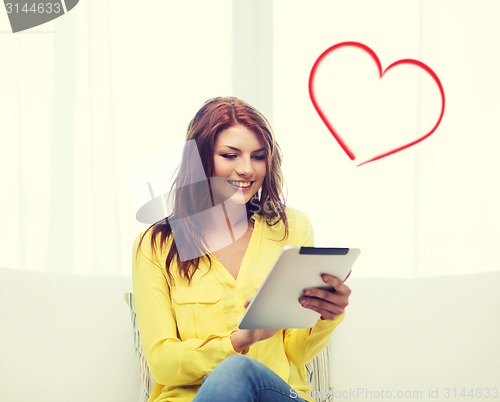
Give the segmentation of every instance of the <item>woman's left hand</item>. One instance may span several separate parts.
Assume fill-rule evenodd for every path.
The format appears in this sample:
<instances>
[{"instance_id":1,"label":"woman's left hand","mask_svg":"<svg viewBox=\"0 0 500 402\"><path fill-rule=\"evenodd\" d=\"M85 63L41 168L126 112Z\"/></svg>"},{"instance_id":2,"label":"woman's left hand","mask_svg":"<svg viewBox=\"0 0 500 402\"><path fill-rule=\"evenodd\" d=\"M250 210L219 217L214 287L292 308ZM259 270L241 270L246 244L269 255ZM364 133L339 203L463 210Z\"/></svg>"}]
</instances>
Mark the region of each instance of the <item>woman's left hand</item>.
<instances>
[{"instance_id":1,"label":"woman's left hand","mask_svg":"<svg viewBox=\"0 0 500 402\"><path fill-rule=\"evenodd\" d=\"M308 308L321 314L321 319L328 320L333 320L342 314L349 303L349 297L351 293L351 289L347 285L337 278L330 275L325 274L321 276L327 287L325 288L309 288L304 290L304 294L299 299L300 304L305 308Z\"/></svg>"}]
</instances>

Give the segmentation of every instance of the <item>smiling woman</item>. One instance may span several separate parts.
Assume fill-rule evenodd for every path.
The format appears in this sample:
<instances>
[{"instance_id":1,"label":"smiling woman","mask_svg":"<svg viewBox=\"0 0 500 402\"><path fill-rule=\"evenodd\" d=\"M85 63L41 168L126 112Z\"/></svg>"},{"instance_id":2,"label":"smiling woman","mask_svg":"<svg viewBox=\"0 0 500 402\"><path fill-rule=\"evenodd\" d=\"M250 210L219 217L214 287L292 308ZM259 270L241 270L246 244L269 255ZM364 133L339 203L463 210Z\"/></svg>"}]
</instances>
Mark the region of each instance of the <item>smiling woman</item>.
<instances>
[{"instance_id":1,"label":"smiling woman","mask_svg":"<svg viewBox=\"0 0 500 402\"><path fill-rule=\"evenodd\" d=\"M133 281L137 320L146 358L156 383L150 401L254 401L312 401L305 365L318 355L329 342L331 333L342 320L351 290L338 279L323 274L324 287L307 289L297 303L322 315L312 328L286 329L238 329L238 323L248 303L285 246L312 246L313 234L309 220L299 211L286 207L280 196L282 187L281 155L270 126L262 114L248 104L234 97L211 99L202 106L189 125L186 140L195 142L196 147L186 145L174 186L175 192L172 215L153 225L137 239L134 246ZM208 181L197 182L199 159ZM227 378L238 376L238 383L228 383Z\"/></svg>"}]
</instances>

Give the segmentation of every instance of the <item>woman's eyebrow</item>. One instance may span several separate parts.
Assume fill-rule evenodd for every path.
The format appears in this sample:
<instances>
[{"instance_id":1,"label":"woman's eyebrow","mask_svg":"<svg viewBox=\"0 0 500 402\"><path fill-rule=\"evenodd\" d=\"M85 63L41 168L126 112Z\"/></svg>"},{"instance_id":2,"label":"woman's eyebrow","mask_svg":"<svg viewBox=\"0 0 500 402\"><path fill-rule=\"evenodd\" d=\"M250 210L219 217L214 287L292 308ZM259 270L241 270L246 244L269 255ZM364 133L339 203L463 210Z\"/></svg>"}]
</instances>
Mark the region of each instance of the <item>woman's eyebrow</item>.
<instances>
[{"instance_id":1,"label":"woman's eyebrow","mask_svg":"<svg viewBox=\"0 0 500 402\"><path fill-rule=\"evenodd\" d=\"M242 151L239 148L228 145L220 145L219 148L224 147L226 147L232 150L240 152ZM252 153L256 153L267 150L263 147L263 148L258 149L254 151L252 151Z\"/></svg>"},{"instance_id":2,"label":"woman's eyebrow","mask_svg":"<svg viewBox=\"0 0 500 402\"><path fill-rule=\"evenodd\" d=\"M235 147L228 145L221 145L217 148L225 147L230 148L232 150L237 151L241 151L241 150Z\"/></svg>"}]
</instances>

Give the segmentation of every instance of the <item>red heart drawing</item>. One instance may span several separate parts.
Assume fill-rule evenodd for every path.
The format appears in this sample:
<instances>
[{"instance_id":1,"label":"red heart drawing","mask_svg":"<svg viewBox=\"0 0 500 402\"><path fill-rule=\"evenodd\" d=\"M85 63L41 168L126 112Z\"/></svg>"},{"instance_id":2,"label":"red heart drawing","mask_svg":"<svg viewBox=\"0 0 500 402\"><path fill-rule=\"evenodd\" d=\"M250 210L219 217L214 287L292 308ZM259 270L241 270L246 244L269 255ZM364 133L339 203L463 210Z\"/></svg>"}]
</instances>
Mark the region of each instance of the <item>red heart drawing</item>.
<instances>
[{"instance_id":1,"label":"red heart drawing","mask_svg":"<svg viewBox=\"0 0 500 402\"><path fill-rule=\"evenodd\" d=\"M412 59L402 59L390 64L384 71L380 61L375 52L367 46L358 42L343 42L332 46L322 53L315 62L311 70L309 80L309 92L311 100L317 112L333 136L351 160L355 160L355 154L347 145L333 125L328 119L319 105L314 92L314 79L318 68L328 55L337 50L344 47L353 47L361 50L367 53L375 63L378 69L380 79L390 70L394 67L402 65L413 65L425 71L433 80L438 87L441 99L441 108L439 116L436 122L432 128L418 138L414 140L371 158L357 165L360 166L388 156L403 150L420 142L430 136L437 128L441 122L444 113L445 105L445 97L443 87L438 77L430 67L420 61Z\"/></svg>"}]
</instances>

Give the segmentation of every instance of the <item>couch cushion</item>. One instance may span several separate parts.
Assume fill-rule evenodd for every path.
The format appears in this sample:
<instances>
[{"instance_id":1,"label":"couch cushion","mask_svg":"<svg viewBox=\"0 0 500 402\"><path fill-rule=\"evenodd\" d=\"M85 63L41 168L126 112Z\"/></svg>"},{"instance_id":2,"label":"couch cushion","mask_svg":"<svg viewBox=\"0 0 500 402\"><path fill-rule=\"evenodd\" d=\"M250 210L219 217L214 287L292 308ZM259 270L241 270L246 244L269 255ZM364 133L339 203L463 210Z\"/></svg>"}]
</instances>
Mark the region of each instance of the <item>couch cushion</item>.
<instances>
[{"instance_id":1,"label":"couch cushion","mask_svg":"<svg viewBox=\"0 0 500 402\"><path fill-rule=\"evenodd\" d=\"M129 277L82 276L47 274L0 268L0 401L17 402L35 401L44 402L70 401L75 402L138 402L139 378L128 314L123 304L123 293L132 287Z\"/></svg>"},{"instance_id":2,"label":"couch cushion","mask_svg":"<svg viewBox=\"0 0 500 402\"><path fill-rule=\"evenodd\" d=\"M344 323L336 330L332 341L334 396L344 401L371 401L388 397L387 392L391 392L396 400L477 400L500 401L500 394L500 271L479 274L417 279L350 278L349 283L353 292ZM397 395L398 391L407 393Z\"/></svg>"}]
</instances>

